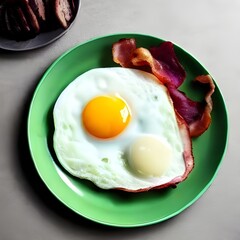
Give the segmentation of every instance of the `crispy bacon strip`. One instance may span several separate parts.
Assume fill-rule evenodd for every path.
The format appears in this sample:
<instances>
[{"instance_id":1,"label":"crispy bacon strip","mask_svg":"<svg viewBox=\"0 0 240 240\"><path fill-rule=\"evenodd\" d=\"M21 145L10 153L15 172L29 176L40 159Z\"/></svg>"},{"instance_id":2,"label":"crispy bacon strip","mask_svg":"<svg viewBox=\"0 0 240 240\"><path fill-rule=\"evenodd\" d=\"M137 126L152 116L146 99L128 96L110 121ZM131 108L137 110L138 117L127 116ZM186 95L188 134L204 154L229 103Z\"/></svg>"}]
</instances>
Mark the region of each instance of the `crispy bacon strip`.
<instances>
[{"instance_id":1,"label":"crispy bacon strip","mask_svg":"<svg viewBox=\"0 0 240 240\"><path fill-rule=\"evenodd\" d=\"M153 57L148 49L144 48L137 48L134 52L132 57L131 62L135 67L140 67L138 68L154 74L163 84L166 84L171 82L171 80L169 77L162 64L154 58Z\"/></svg>"},{"instance_id":2,"label":"crispy bacon strip","mask_svg":"<svg viewBox=\"0 0 240 240\"><path fill-rule=\"evenodd\" d=\"M207 130L211 122L211 118L212 102L211 97L215 87L213 81L209 75L199 76L195 80L201 83L209 85L209 90L203 102L196 102L187 97L185 93L182 92L178 89L185 79L186 75L185 71L179 62L175 54L173 44L170 42L165 42L157 47L153 47L149 50L145 48L137 48L135 39L131 38L132 39L122 39L113 44L112 52L114 61L123 67L136 68L152 73L168 88L176 110L185 120L189 127L191 137L197 137Z\"/></svg>"},{"instance_id":3,"label":"crispy bacon strip","mask_svg":"<svg viewBox=\"0 0 240 240\"><path fill-rule=\"evenodd\" d=\"M186 73L183 67L178 60L176 55L174 51L174 46L172 42L166 41L168 42L164 42L159 46L150 48L150 51L154 59L161 63L166 74L169 78L169 83L177 88L182 84L186 77Z\"/></svg>"},{"instance_id":4,"label":"crispy bacon strip","mask_svg":"<svg viewBox=\"0 0 240 240\"><path fill-rule=\"evenodd\" d=\"M135 39L132 38L128 39L120 39L114 46L112 50L113 52L113 61L119 64L123 67L133 67L133 65L131 61L133 54L136 49L136 43Z\"/></svg>"},{"instance_id":5,"label":"crispy bacon strip","mask_svg":"<svg viewBox=\"0 0 240 240\"><path fill-rule=\"evenodd\" d=\"M195 78L195 81L197 81L203 84L208 84L209 86L209 90L206 95L205 98L205 105L204 110L200 118L193 122L189 125L190 131L192 137L196 137L200 135L207 130L210 125L211 121L211 113L213 105L212 99L211 97L215 89L215 86L213 80L210 75L200 75Z\"/></svg>"},{"instance_id":6,"label":"crispy bacon strip","mask_svg":"<svg viewBox=\"0 0 240 240\"><path fill-rule=\"evenodd\" d=\"M113 55L113 61L119 64L123 67L130 68L138 68L146 71L152 73L157 76L160 81L165 84L171 81L169 78L168 74L164 71L162 64L155 59L153 57L151 53L148 49L144 48L137 48L136 44L136 40L132 38L128 39L121 39L113 45L112 51Z\"/></svg>"},{"instance_id":7,"label":"crispy bacon strip","mask_svg":"<svg viewBox=\"0 0 240 240\"><path fill-rule=\"evenodd\" d=\"M200 83L209 85L209 89L205 97L205 100L201 102L194 101L188 98L184 93L172 86L168 85L169 92L174 104L174 108L177 109L178 113L183 116L189 127L191 137L196 137L201 135L207 130L210 125L211 121L211 113L213 104L211 97L215 89L215 86L212 79L210 75L200 75L195 78L195 81Z\"/></svg>"}]
</instances>

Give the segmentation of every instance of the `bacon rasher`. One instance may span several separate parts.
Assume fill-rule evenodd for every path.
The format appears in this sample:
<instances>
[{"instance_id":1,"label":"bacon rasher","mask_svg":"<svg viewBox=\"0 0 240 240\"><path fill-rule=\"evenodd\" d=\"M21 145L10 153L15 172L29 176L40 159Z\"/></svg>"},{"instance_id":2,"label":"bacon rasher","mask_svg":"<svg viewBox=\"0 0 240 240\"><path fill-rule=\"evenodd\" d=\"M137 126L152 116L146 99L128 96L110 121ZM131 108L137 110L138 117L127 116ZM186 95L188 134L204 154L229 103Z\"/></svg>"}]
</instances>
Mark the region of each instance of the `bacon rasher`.
<instances>
[{"instance_id":1,"label":"bacon rasher","mask_svg":"<svg viewBox=\"0 0 240 240\"><path fill-rule=\"evenodd\" d=\"M182 84L186 77L186 72L178 60L174 50L174 45L170 42L164 42L158 46L148 49L140 47L138 49L135 38L121 39L117 42L113 44L112 51L114 61L124 67L140 69L154 74L168 89L174 105L175 109L185 121L189 129L191 137L197 137L204 133L208 128L211 122L212 101L211 97L214 91L215 87L214 83L210 75L202 75L196 77L195 81L210 86L203 102L194 101L187 97L187 95L178 89Z\"/></svg>"}]
</instances>

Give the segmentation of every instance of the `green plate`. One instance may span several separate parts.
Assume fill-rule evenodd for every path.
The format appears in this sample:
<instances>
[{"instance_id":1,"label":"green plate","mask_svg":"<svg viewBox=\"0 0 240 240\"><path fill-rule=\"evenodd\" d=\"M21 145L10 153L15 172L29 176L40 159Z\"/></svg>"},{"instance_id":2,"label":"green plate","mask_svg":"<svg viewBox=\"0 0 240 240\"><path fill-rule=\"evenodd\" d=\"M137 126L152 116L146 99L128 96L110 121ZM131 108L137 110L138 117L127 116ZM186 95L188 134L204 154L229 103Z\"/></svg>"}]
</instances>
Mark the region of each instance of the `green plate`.
<instances>
[{"instance_id":1,"label":"green plate","mask_svg":"<svg viewBox=\"0 0 240 240\"><path fill-rule=\"evenodd\" d=\"M148 47L160 44L163 40L150 36L129 33L127 34L118 34L97 38L84 43L77 46L65 53L60 57L51 65L42 78L34 94L29 112L28 125L28 137L31 154L37 170L41 178L49 189L62 203L75 212L86 218L102 224L121 227L132 227L148 225L160 222L168 219L178 214L195 202L208 188L216 176L218 170L226 149L228 130L227 112L223 98L217 84L213 99L214 106L212 114L212 123L209 129L201 136L193 140L193 152L195 159L195 167L192 172L186 180L178 185L175 189L168 189L157 191L151 191L143 193L129 193L112 190L101 190L89 182L75 178L66 172L59 164L54 154L52 143L52 137L54 129L52 113L53 107L58 97L65 87L79 75L92 68L116 66L112 61L111 48L113 43L121 38L130 37L136 38L138 46ZM201 90L197 89L193 86L191 81L195 76L208 73L206 69L193 57L181 48L175 45L175 50L178 57L187 72L187 78L182 88L190 97L198 100L203 97Z\"/></svg>"}]
</instances>

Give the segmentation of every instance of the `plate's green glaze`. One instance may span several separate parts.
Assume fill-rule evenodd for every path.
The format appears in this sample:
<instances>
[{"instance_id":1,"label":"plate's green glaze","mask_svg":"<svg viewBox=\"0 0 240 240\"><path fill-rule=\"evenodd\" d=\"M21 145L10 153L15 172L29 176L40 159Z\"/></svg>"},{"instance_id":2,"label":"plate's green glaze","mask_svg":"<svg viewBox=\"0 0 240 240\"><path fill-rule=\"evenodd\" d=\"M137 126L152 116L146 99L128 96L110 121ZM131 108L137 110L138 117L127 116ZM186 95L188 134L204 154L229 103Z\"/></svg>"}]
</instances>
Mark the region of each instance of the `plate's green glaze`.
<instances>
[{"instance_id":1,"label":"plate's green glaze","mask_svg":"<svg viewBox=\"0 0 240 240\"><path fill-rule=\"evenodd\" d=\"M115 66L112 60L111 49L112 43L124 37L135 37L139 46L147 47L160 44L162 40L149 36L134 34L117 34L115 35L107 36L89 41L74 48L64 54L52 64L43 77L36 90L33 98L29 114L28 125L28 134L30 149L35 166L40 176L51 192L64 204L77 213L91 220L108 225L126 227L131 227L147 225L163 221L178 214L198 199L206 190L210 185L215 177L220 164L225 152L227 140L228 127L227 114L223 98L217 86L213 98L214 107L212 114L212 123L208 131L198 138L193 140L193 151L195 159L195 167L187 180L179 184L176 189L168 189L157 191L153 191L142 193L128 193L117 191L108 191L102 190L85 181L74 178L59 166L52 149L52 142L53 126L52 111L54 103L64 88L74 79L79 75L88 70L93 68ZM200 89L193 88L191 81L195 76L208 73L206 69L190 55L180 48L175 46L176 53L180 61L187 71L187 78L182 88L191 98L200 99L202 96Z\"/></svg>"}]
</instances>

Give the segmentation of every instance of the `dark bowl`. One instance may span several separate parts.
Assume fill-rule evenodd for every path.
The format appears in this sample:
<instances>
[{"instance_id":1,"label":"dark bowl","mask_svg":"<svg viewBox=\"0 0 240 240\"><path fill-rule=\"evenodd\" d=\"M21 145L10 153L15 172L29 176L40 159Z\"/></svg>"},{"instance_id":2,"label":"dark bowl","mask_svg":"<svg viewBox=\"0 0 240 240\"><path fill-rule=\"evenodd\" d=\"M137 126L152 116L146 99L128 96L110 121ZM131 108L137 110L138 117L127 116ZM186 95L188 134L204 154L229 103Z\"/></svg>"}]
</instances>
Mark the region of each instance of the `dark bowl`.
<instances>
[{"instance_id":1,"label":"dark bowl","mask_svg":"<svg viewBox=\"0 0 240 240\"><path fill-rule=\"evenodd\" d=\"M81 4L81 0L76 0L76 7L77 11L76 15L74 19L67 29L59 28L55 30L50 31L41 33L39 34L34 38L24 41L18 41L10 39L5 38L0 36L0 49L4 50L13 51L22 51L31 50L43 47L55 41L61 37L68 32L74 23L78 15L80 8Z\"/></svg>"}]
</instances>

